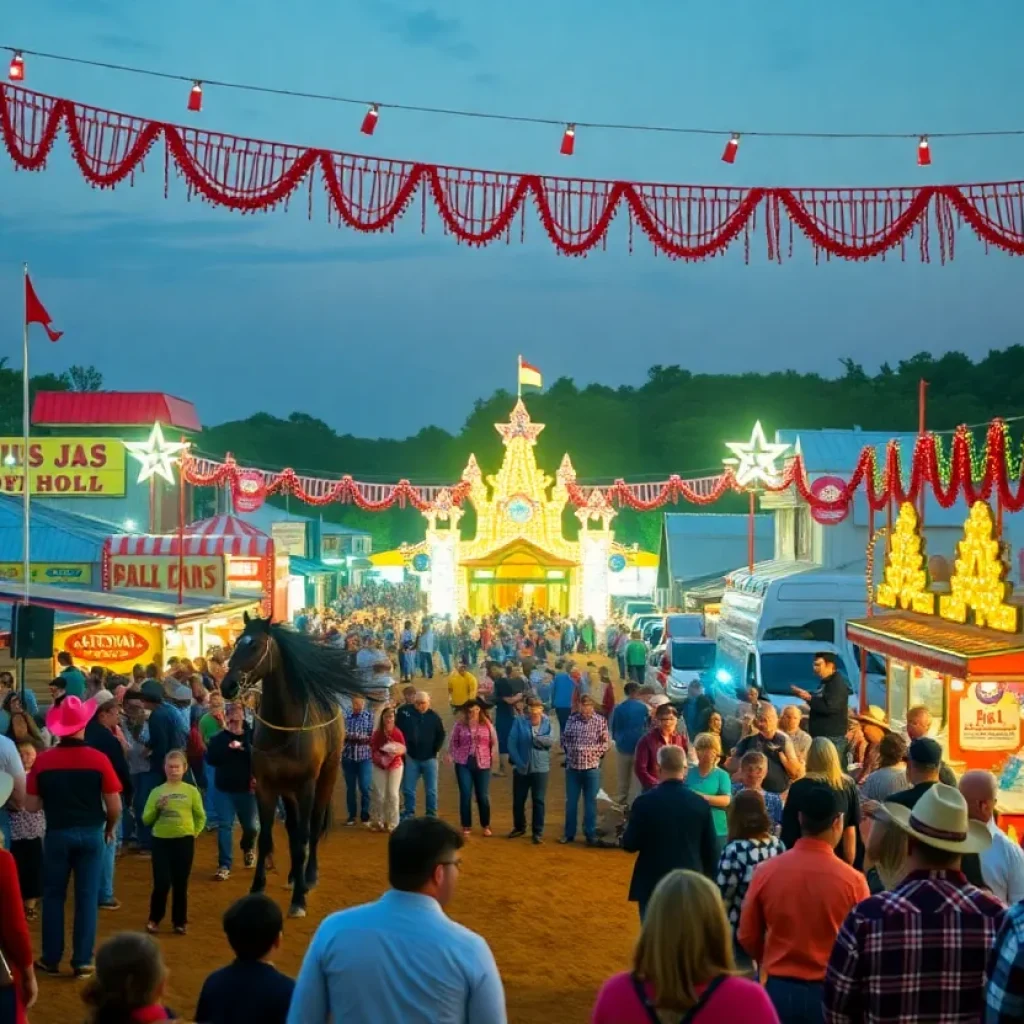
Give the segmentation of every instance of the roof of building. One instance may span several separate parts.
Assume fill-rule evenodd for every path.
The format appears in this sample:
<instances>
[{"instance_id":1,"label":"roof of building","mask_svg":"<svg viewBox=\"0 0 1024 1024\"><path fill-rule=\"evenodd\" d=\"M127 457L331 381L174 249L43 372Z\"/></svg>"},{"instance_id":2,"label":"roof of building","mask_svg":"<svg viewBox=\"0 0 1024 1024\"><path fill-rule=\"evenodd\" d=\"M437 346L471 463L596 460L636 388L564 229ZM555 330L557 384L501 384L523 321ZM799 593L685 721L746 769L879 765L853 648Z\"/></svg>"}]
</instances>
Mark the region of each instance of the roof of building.
<instances>
[{"instance_id":1,"label":"roof of building","mask_svg":"<svg viewBox=\"0 0 1024 1024\"><path fill-rule=\"evenodd\" d=\"M342 566L325 564L321 562L292 555L289 558L289 572L293 575L299 575L307 577L326 575L336 575L344 570Z\"/></svg>"},{"instance_id":2,"label":"roof of building","mask_svg":"<svg viewBox=\"0 0 1024 1024\"><path fill-rule=\"evenodd\" d=\"M41 500L31 502L30 556L33 563L91 563L100 561L104 542L111 535L123 532L123 528L117 524L54 507ZM22 562L23 506L20 496L0 495L0 562Z\"/></svg>"},{"instance_id":3,"label":"roof of building","mask_svg":"<svg viewBox=\"0 0 1024 1024\"><path fill-rule=\"evenodd\" d=\"M162 625L177 626L250 608L258 601L258 597L233 598L188 596L178 605L176 594L150 593L139 595L132 593L82 590L56 586L33 584L30 593L31 602L60 612L75 613L98 617L120 617ZM0 602L9 604L23 601L23 590L20 582L0 581Z\"/></svg>"},{"instance_id":4,"label":"roof of building","mask_svg":"<svg viewBox=\"0 0 1024 1024\"><path fill-rule=\"evenodd\" d=\"M902 468L909 474L910 462L917 435L910 433L897 433L881 431L863 431L858 428L848 429L782 429L776 431L775 438L778 443L787 443L794 449L798 440L806 469L810 474L831 473L849 474L855 468L864 447L872 446L876 448L876 457L881 465L888 443L894 439L900 442Z\"/></svg>"},{"instance_id":5,"label":"roof of building","mask_svg":"<svg viewBox=\"0 0 1024 1024\"><path fill-rule=\"evenodd\" d=\"M41 391L36 394L32 410L32 424L46 426L149 426L158 422L167 426L198 433L202 428L196 409L191 402L160 392L120 392L116 391L74 392Z\"/></svg>"},{"instance_id":6,"label":"roof of building","mask_svg":"<svg viewBox=\"0 0 1024 1024\"><path fill-rule=\"evenodd\" d=\"M668 588L672 581L684 582L691 579L722 575L746 561L748 552L748 516L740 514L702 513L666 513L664 517L658 573L658 587ZM764 559L774 550L774 517L768 513L754 516L755 542L755 557Z\"/></svg>"},{"instance_id":7,"label":"roof of building","mask_svg":"<svg viewBox=\"0 0 1024 1024\"><path fill-rule=\"evenodd\" d=\"M184 554L194 556L214 555L259 556L267 553L271 543L271 537L235 516L220 515L189 524L184 529ZM176 555L180 553L181 540L178 533L162 535L140 534L122 534L109 537L109 547L111 555Z\"/></svg>"},{"instance_id":8,"label":"roof of building","mask_svg":"<svg viewBox=\"0 0 1024 1024\"><path fill-rule=\"evenodd\" d=\"M370 531L346 526L342 524L320 520L318 515L307 515L291 511L269 503L265 503L257 510L250 513L236 513L236 517L252 524L269 534L274 523L285 522L320 523L321 536L371 536Z\"/></svg>"}]
</instances>

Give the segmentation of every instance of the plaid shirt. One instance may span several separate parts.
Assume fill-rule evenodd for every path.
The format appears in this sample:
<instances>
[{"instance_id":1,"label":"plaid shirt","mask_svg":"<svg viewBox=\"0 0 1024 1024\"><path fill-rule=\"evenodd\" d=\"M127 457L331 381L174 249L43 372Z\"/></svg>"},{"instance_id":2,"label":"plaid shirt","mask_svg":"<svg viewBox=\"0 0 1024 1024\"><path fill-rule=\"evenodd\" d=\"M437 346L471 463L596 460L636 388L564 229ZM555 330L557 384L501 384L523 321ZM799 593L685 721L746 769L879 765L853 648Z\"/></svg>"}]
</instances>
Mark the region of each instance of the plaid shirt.
<instances>
[{"instance_id":1,"label":"plaid shirt","mask_svg":"<svg viewBox=\"0 0 1024 1024\"><path fill-rule=\"evenodd\" d=\"M610 738L605 718L595 712L585 719L580 713L570 714L560 741L566 756L566 767L575 770L586 770L598 768L602 757L610 748Z\"/></svg>"},{"instance_id":2,"label":"plaid shirt","mask_svg":"<svg viewBox=\"0 0 1024 1024\"><path fill-rule=\"evenodd\" d=\"M371 759L371 750L370 741L374 728L374 714L370 708L365 708L362 712L356 713L349 711L344 716L345 736L342 755L342 760L357 761L366 761Z\"/></svg>"},{"instance_id":3,"label":"plaid shirt","mask_svg":"<svg viewBox=\"0 0 1024 1024\"><path fill-rule=\"evenodd\" d=\"M1024 901L1011 906L1007 913L988 964L988 985L986 995L985 1024L1005 1024L1024 1020Z\"/></svg>"},{"instance_id":4,"label":"plaid shirt","mask_svg":"<svg viewBox=\"0 0 1024 1024\"><path fill-rule=\"evenodd\" d=\"M983 1007L986 963L1005 913L1005 907L991 895L970 885L960 871L916 871L907 876L893 891L881 893L859 903L849 913L839 933L831 955L824 984L823 1005L825 1024L908 1024L924 1020L932 1024L974 1024L980 1020Z\"/></svg>"}]
</instances>

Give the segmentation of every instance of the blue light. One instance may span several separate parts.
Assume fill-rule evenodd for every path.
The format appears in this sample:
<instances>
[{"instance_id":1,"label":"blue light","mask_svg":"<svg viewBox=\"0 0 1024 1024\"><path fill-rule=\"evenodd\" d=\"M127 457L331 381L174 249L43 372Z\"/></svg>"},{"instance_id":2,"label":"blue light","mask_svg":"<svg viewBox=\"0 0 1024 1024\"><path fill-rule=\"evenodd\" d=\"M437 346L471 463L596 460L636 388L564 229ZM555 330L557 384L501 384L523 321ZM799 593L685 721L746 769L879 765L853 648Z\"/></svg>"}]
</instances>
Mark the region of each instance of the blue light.
<instances>
[{"instance_id":1,"label":"blue light","mask_svg":"<svg viewBox=\"0 0 1024 1024\"><path fill-rule=\"evenodd\" d=\"M731 673L725 669L719 669L716 671L715 676L716 681L723 684L730 682L732 679Z\"/></svg>"}]
</instances>

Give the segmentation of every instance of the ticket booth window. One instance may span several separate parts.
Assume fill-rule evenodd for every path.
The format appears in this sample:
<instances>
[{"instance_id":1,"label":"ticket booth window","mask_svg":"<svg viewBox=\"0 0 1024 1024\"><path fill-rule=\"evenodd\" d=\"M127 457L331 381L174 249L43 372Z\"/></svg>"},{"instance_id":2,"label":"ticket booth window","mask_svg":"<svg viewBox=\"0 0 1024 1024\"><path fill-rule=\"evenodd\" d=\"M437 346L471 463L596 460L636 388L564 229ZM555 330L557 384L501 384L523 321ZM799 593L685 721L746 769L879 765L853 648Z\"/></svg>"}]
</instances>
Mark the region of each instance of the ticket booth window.
<instances>
[{"instance_id":1,"label":"ticket booth window","mask_svg":"<svg viewBox=\"0 0 1024 1024\"><path fill-rule=\"evenodd\" d=\"M927 668L913 666L910 670L909 707L924 706L928 708L934 722L942 727L946 725L945 690L943 676Z\"/></svg>"},{"instance_id":2,"label":"ticket booth window","mask_svg":"<svg viewBox=\"0 0 1024 1024\"><path fill-rule=\"evenodd\" d=\"M905 722L908 705L909 678L910 666L891 657L889 660L888 689L889 718L891 723Z\"/></svg>"}]
</instances>

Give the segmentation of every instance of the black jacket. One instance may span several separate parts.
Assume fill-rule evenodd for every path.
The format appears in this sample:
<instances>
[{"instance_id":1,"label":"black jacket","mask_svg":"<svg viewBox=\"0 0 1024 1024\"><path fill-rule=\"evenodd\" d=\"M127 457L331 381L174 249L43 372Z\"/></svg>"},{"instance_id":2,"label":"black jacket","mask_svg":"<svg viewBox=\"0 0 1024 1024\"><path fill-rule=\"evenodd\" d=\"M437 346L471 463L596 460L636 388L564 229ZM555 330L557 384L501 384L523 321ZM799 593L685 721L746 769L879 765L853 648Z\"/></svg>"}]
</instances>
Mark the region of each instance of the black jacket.
<instances>
[{"instance_id":1,"label":"black jacket","mask_svg":"<svg viewBox=\"0 0 1024 1024\"><path fill-rule=\"evenodd\" d=\"M402 705L396 713L396 726L401 732L404 738L408 758L419 761L428 760L436 757L444 742L446 732L441 718L432 708L421 713L412 705Z\"/></svg>"},{"instance_id":2,"label":"black jacket","mask_svg":"<svg viewBox=\"0 0 1024 1024\"><path fill-rule=\"evenodd\" d=\"M218 789L227 793L244 793L250 791L252 778L252 729L246 724L241 735L223 729L211 738L207 747L206 758L209 764L215 768L215 784ZM229 745L235 741L241 742L241 748L233 748Z\"/></svg>"},{"instance_id":3,"label":"black jacket","mask_svg":"<svg viewBox=\"0 0 1024 1024\"><path fill-rule=\"evenodd\" d=\"M93 718L86 726L84 740L87 745L105 754L109 759L122 786L121 798L123 807L131 807L133 788L125 754L117 737Z\"/></svg>"},{"instance_id":4,"label":"black jacket","mask_svg":"<svg viewBox=\"0 0 1024 1024\"><path fill-rule=\"evenodd\" d=\"M629 901L647 903L659 881L673 869L689 869L715 879L718 861L716 835L710 805L680 780L666 780L634 800L621 846L628 852L638 852L629 891Z\"/></svg>"},{"instance_id":5,"label":"black jacket","mask_svg":"<svg viewBox=\"0 0 1024 1024\"><path fill-rule=\"evenodd\" d=\"M812 695L808 703L810 709L808 731L812 738L823 737L844 737L848 730L848 700L852 691L848 681L837 671L822 681L822 687L818 692Z\"/></svg>"}]
</instances>

